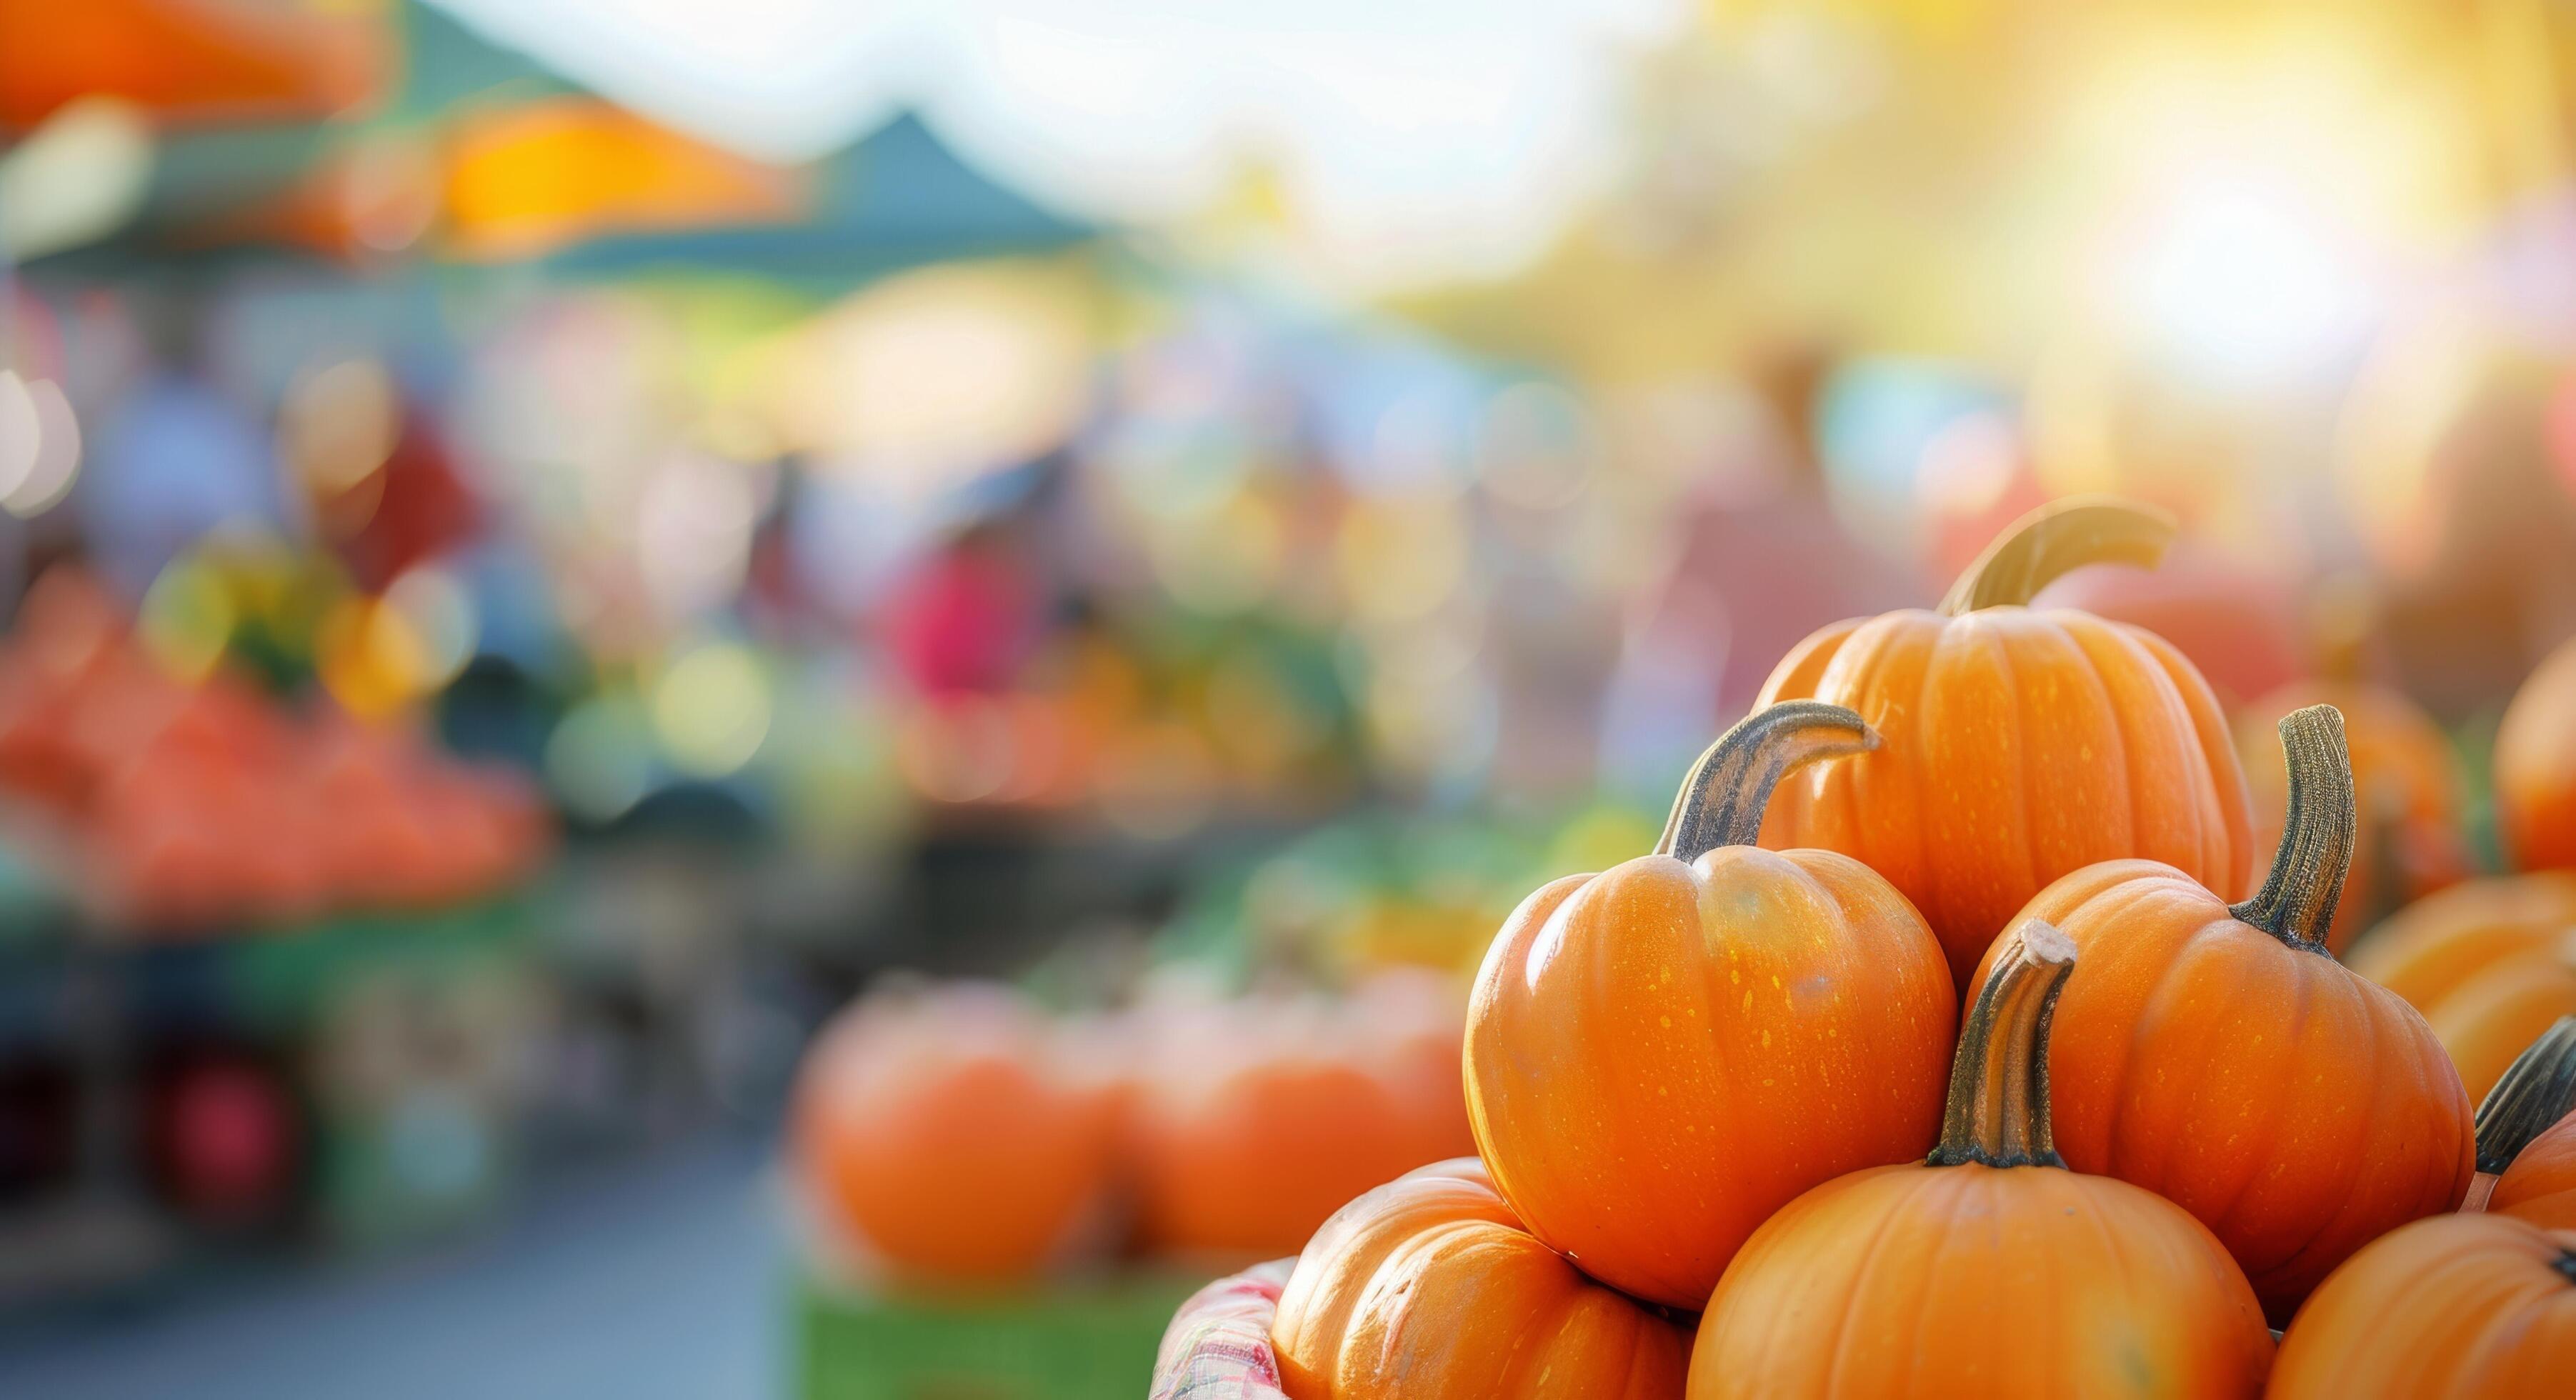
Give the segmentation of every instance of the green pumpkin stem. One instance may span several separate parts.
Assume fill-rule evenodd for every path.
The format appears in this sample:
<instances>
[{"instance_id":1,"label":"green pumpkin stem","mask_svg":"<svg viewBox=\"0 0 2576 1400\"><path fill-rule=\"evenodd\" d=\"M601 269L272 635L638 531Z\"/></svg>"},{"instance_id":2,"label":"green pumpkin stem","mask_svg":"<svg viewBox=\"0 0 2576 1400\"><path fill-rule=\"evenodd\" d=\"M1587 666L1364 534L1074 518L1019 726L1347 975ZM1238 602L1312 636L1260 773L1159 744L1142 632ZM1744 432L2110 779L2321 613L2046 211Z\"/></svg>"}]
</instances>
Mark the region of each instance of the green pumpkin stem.
<instances>
[{"instance_id":1,"label":"green pumpkin stem","mask_svg":"<svg viewBox=\"0 0 2576 1400\"><path fill-rule=\"evenodd\" d=\"M2027 605L2050 581L2081 565L2098 562L2123 562L2150 568L2160 561L2178 526L2168 513L2137 503L2105 495L2060 499L2026 514L1992 543L1956 581L1939 608L1951 617L1996 606Z\"/></svg>"},{"instance_id":2,"label":"green pumpkin stem","mask_svg":"<svg viewBox=\"0 0 2576 1400\"><path fill-rule=\"evenodd\" d=\"M2576 1016L2562 1017L2520 1054L2482 1101L2475 1116L2476 1171L2500 1175L2534 1138L2576 1110Z\"/></svg>"},{"instance_id":3,"label":"green pumpkin stem","mask_svg":"<svg viewBox=\"0 0 2576 1400\"><path fill-rule=\"evenodd\" d=\"M1656 851L1689 862L1720 846L1755 844L1774 789L1789 772L1816 760L1874 750L1879 738L1854 711L1809 699L1779 702L1744 719L1724 734L1699 758L1683 782Z\"/></svg>"},{"instance_id":4,"label":"green pumpkin stem","mask_svg":"<svg viewBox=\"0 0 2576 1400\"><path fill-rule=\"evenodd\" d=\"M2325 942L2349 867L2357 829L2356 803L2342 716L2332 705L2315 705L2294 712L2278 722L2288 774L2284 834L2262 887L2249 900L2231 907L2232 917L2270 933L2293 947L2325 954Z\"/></svg>"},{"instance_id":5,"label":"green pumpkin stem","mask_svg":"<svg viewBox=\"0 0 2576 1400\"><path fill-rule=\"evenodd\" d=\"M1955 1054L1942 1135L1926 1161L1935 1167L1975 1163L1996 1167L2065 1166L2054 1149L2049 1102L2048 1043L2056 1003L2077 956L2074 942L2051 924L2031 919L2007 936L1995 954L1989 978L1965 1020Z\"/></svg>"}]
</instances>

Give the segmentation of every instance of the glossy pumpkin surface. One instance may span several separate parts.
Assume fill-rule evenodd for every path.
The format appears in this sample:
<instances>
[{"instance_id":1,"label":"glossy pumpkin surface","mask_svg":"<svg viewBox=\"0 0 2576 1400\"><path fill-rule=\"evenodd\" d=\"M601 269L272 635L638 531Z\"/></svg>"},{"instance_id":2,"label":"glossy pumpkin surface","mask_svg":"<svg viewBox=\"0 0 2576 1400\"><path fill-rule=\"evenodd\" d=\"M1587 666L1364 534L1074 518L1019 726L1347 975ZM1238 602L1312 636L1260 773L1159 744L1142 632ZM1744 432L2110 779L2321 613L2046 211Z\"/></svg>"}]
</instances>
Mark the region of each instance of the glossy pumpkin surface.
<instances>
[{"instance_id":1,"label":"glossy pumpkin surface","mask_svg":"<svg viewBox=\"0 0 2576 1400\"><path fill-rule=\"evenodd\" d=\"M2499 824L2508 851L2516 865L2525 870L2576 868L2576 641L2561 645L2527 678L2507 708L2495 742L2493 762Z\"/></svg>"},{"instance_id":2,"label":"glossy pumpkin surface","mask_svg":"<svg viewBox=\"0 0 2576 1400\"><path fill-rule=\"evenodd\" d=\"M2453 1214L2422 1220L2394 1231L2360 1252L2328 1278L2287 1330L2268 1394L2278 1400L2532 1400L2566 1396L2576 1384L2576 1232L2548 1231L2526 1221L2492 1214Z\"/></svg>"},{"instance_id":3,"label":"glossy pumpkin surface","mask_svg":"<svg viewBox=\"0 0 2576 1400\"><path fill-rule=\"evenodd\" d=\"M1804 1194L1764 1224L1730 1267L1703 1315L1692 1359L1689 1400L1730 1397L2083 1396L2251 1396L2259 1393L2273 1347L2254 1296L2229 1256L2205 1228L2168 1202L2124 1182L2066 1171L2049 1145L2048 1007L2078 956L2071 942L2040 925L2000 939L2002 970L1987 986L1963 1031L1943 1137L1930 1162L1854 1172Z\"/></svg>"},{"instance_id":4,"label":"glossy pumpkin surface","mask_svg":"<svg viewBox=\"0 0 2576 1400\"><path fill-rule=\"evenodd\" d=\"M2464 880L2474 869L2462 832L2462 800L2456 760L2447 737L2411 698L2384 687L2351 682L2294 683L2244 706L2236 728L2239 755L2252 798L2254 850L2274 850L2282 835L2287 792L2274 729L2281 716L2315 704L2332 704L2344 716L2359 818L2346 885L2326 941L2340 955L2359 932L2418 899Z\"/></svg>"},{"instance_id":5,"label":"glossy pumpkin surface","mask_svg":"<svg viewBox=\"0 0 2576 1400\"><path fill-rule=\"evenodd\" d=\"M940 1285L990 1285L1018 1281L1042 1269L1101 1206L1111 1170L1114 1111L1105 1086L1074 1082L1060 1072L1052 1038L1040 1019L998 988L958 988L920 997L864 1002L826 1031L810 1055L795 1098L794 1153L815 1206L869 1261L901 1279Z\"/></svg>"},{"instance_id":6,"label":"glossy pumpkin surface","mask_svg":"<svg viewBox=\"0 0 2576 1400\"><path fill-rule=\"evenodd\" d=\"M2076 1170L2116 1176L2188 1209L2226 1244L2275 1319L2284 1319L2326 1273L2381 1232L2461 1202L2473 1173L2471 1103L2424 1019L2398 997L2343 967L2322 947L2351 830L2351 797L2333 710L2321 707L2282 721L2291 757L2291 828L2261 895L2235 907L2183 872L2148 861L2108 862L2059 879L2023 912L2061 927L2087 959L2059 1008L2052 1049L2058 1148Z\"/></svg>"},{"instance_id":7,"label":"glossy pumpkin surface","mask_svg":"<svg viewBox=\"0 0 2576 1400\"><path fill-rule=\"evenodd\" d=\"M2558 1020L2520 1055L2480 1106L2477 1121L2479 1187L2472 1190L2470 1206L2515 1216L2549 1228L2576 1229L2576 1015Z\"/></svg>"},{"instance_id":8,"label":"glossy pumpkin surface","mask_svg":"<svg viewBox=\"0 0 2576 1400\"><path fill-rule=\"evenodd\" d=\"M1360 1196L1327 1222L1302 1253L1280 1299L1271 1337L1285 1394L1296 1400L1534 1400L1578 1396L1617 1400L1672 1400L1682 1394L1689 1336L1676 1323L1590 1279L1523 1229L1475 1159L1423 1168Z\"/></svg>"},{"instance_id":9,"label":"glossy pumpkin surface","mask_svg":"<svg viewBox=\"0 0 2576 1400\"><path fill-rule=\"evenodd\" d=\"M2350 966L2403 997L2423 1014L2452 1058L2470 1095L2483 1095L2523 1046L2558 1017L2576 1010L2576 874L2548 873L2468 881L2414 903L2357 941Z\"/></svg>"},{"instance_id":10,"label":"glossy pumpkin surface","mask_svg":"<svg viewBox=\"0 0 2576 1400\"><path fill-rule=\"evenodd\" d=\"M1770 1213L1805 1189L1847 1170L1917 1158L1934 1140L1956 1011L1948 969L1928 928L1892 886L1855 860L1826 851L1761 851L1749 843L1773 781L1795 763L1856 748L1868 733L1850 714L1809 703L1760 712L1717 743L1686 784L1662 849L1596 875L1565 877L1538 890L1511 916L1487 956L1471 1004L1466 1050L1470 1119L1495 1183L1533 1233L1606 1283L1678 1309L1698 1309L1737 1248Z\"/></svg>"},{"instance_id":11,"label":"glossy pumpkin surface","mask_svg":"<svg viewBox=\"0 0 2576 1400\"><path fill-rule=\"evenodd\" d=\"M2249 881L2253 854L2247 793L2227 724L2207 685L2181 653L2152 633L2076 610L2023 607L2037 587L2076 564L2112 557L2152 563L2172 531L2165 518L2121 503L2070 501L2034 512L1963 577L1940 611L1908 610L1826 628L1799 645L1775 668L1758 704L1806 697L1853 709L1885 739L1872 754L1817 770L1783 788L1761 835L1764 846L1833 849L1865 862L1905 893L1938 935L1960 982L2015 912L2052 879L2103 860L2137 857L2162 861L2232 899Z\"/></svg>"}]
</instances>

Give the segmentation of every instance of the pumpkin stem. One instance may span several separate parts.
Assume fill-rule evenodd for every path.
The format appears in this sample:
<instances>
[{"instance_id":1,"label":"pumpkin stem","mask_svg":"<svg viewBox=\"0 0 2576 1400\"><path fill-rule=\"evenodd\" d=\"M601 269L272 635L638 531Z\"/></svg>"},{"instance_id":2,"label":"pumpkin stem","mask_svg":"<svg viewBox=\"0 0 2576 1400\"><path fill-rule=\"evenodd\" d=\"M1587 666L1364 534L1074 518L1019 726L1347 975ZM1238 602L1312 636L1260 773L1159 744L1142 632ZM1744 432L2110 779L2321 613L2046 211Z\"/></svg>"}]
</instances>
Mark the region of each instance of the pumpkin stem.
<instances>
[{"instance_id":1,"label":"pumpkin stem","mask_svg":"<svg viewBox=\"0 0 2576 1400\"><path fill-rule=\"evenodd\" d=\"M1706 750L1684 779L1656 851L1689 862L1719 846L1755 844L1775 786L1792 770L1821 759L1870 751L1879 739L1856 712L1809 699L1778 702L1740 721Z\"/></svg>"},{"instance_id":2,"label":"pumpkin stem","mask_svg":"<svg viewBox=\"0 0 2576 1400\"><path fill-rule=\"evenodd\" d=\"M2533 1138L2576 1110L2576 1016L2562 1017L2520 1054L2483 1100L2475 1117L2476 1171L2501 1175Z\"/></svg>"},{"instance_id":3,"label":"pumpkin stem","mask_svg":"<svg viewBox=\"0 0 2576 1400\"><path fill-rule=\"evenodd\" d=\"M2279 721L2288 777L2284 834L2264 883L2251 899L2230 908L2232 917L2268 932L2291 946L2327 954L2326 939L2350 862L2357 826L2356 804L2342 716L2332 705L2315 705L2294 712Z\"/></svg>"},{"instance_id":4,"label":"pumpkin stem","mask_svg":"<svg viewBox=\"0 0 2576 1400\"><path fill-rule=\"evenodd\" d=\"M2008 935L1996 952L1988 980L1964 1023L1955 1054L1942 1136L1926 1161L1935 1167L1974 1163L1997 1167L2066 1165L2054 1150L2049 1102L2048 1041L2056 1002L2077 957L2074 941L2052 925L2032 919Z\"/></svg>"},{"instance_id":5,"label":"pumpkin stem","mask_svg":"<svg viewBox=\"0 0 2576 1400\"><path fill-rule=\"evenodd\" d=\"M1956 581L1939 609L1951 617L1995 606L2026 605L2048 582L2081 565L2097 562L2124 562L2150 568L2160 561L2178 526L2168 513L2134 502L2110 496L2079 496L2052 502L2025 515L1992 543Z\"/></svg>"}]
</instances>

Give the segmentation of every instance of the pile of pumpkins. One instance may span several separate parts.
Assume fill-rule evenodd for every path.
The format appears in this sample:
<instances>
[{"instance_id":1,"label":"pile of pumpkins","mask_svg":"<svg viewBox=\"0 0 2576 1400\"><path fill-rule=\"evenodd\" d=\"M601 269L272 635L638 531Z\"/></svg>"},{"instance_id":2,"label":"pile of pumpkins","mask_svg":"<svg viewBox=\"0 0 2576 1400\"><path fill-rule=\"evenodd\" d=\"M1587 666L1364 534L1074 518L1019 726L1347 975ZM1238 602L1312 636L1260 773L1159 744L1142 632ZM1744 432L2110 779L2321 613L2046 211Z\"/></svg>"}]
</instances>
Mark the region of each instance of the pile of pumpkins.
<instances>
[{"instance_id":1,"label":"pile of pumpkins","mask_svg":"<svg viewBox=\"0 0 2576 1400\"><path fill-rule=\"evenodd\" d=\"M237 673L219 669L198 680L173 675L137 637L120 603L85 573L56 567L32 586L0 657L0 793L17 833L39 846L101 925L150 936L194 936L243 928L284 929L339 912L430 909L480 898L522 882L552 853L553 827L540 793L515 770L464 764L393 728L363 723L328 709L298 714Z\"/></svg>"},{"instance_id":2,"label":"pile of pumpkins","mask_svg":"<svg viewBox=\"0 0 2576 1400\"><path fill-rule=\"evenodd\" d=\"M1296 1251L1331 1213L1360 1192L1413 1168L1472 1151L1458 1060L1465 1000L1455 980L1424 968L1380 971L1342 995L1217 995L1186 977L1152 983L1133 1005L1117 1012L1047 1015L1014 990L990 983L896 985L873 991L834 1019L807 1054L793 1101L790 1150L815 1262L845 1281L941 1294L1007 1288L1052 1272L1143 1256L1208 1273Z\"/></svg>"},{"instance_id":3,"label":"pile of pumpkins","mask_svg":"<svg viewBox=\"0 0 2576 1400\"><path fill-rule=\"evenodd\" d=\"M1258 1355L1198 1346L1188 1308L1168 1337L1156 1395L1349 1400L1557 1397L2576 1395L2576 1027L2569 945L2576 877L2546 873L2460 884L2413 907L2339 961L2337 911L2363 843L2385 888L2463 875L2406 804L2356 804L2356 750L2394 787L2378 712L2311 704L2279 720L2277 837L2258 829L2231 728L2194 665L2155 633L2077 610L2028 607L2037 590L2080 563L2156 561L2173 529L2160 513L2101 498L2057 503L2021 521L1972 566L1939 607L1831 626L1781 660L1755 710L1692 768L1654 852L1532 892L1494 939L1472 994L1462 1056L1476 1156L1416 1171L1354 1199L1295 1258ZM2498 745L2502 823L2527 864L2576 861L2576 651L2552 660L2516 700Z\"/></svg>"}]
</instances>

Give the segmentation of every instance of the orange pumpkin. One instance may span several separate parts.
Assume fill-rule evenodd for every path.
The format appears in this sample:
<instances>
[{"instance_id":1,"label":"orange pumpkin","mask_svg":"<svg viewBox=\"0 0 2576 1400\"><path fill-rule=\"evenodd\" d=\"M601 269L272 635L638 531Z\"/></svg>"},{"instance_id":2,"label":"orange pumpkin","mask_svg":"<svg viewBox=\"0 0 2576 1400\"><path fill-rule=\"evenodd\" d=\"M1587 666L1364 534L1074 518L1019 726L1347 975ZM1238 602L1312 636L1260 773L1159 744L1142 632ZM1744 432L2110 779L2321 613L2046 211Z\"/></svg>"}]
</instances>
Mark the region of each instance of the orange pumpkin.
<instances>
[{"instance_id":1,"label":"orange pumpkin","mask_svg":"<svg viewBox=\"0 0 2576 1400\"><path fill-rule=\"evenodd\" d=\"M1751 844L1773 785L1792 767L1875 742L1854 714L1809 702L1778 705L1744 720L1711 748L1686 780L1659 848L1598 875L1565 877L1540 888L1509 918L1488 954L1471 1000L1466 1055L1469 1110L1480 1151L1503 1195L1535 1234L1607 1283L1673 1308L1697 1309L1740 1244L1772 1211L1808 1187L1848 1170L1917 1157L1933 1140L1955 1015L1954 993L1937 942L1903 896L1857 861L1826 851L1764 852Z\"/></svg>"},{"instance_id":2,"label":"orange pumpkin","mask_svg":"<svg viewBox=\"0 0 2576 1400\"><path fill-rule=\"evenodd\" d=\"M2506 709L2493 751L2494 781L2501 835L2514 861L2524 870L2576 868L2576 640L2560 646L2525 680Z\"/></svg>"},{"instance_id":3,"label":"orange pumpkin","mask_svg":"<svg viewBox=\"0 0 2576 1400\"><path fill-rule=\"evenodd\" d=\"M1340 1012L1315 1004L1254 1000L1197 1008L1163 1026L1151 1062L1132 1095L1128 1131L1143 1240L1157 1250L1225 1264L1294 1254L1335 1210L1360 1193L1413 1168L1472 1148L1451 1102L1457 1083L1429 1080L1419 1055L1385 1044Z\"/></svg>"},{"instance_id":4,"label":"orange pumpkin","mask_svg":"<svg viewBox=\"0 0 2576 1400\"><path fill-rule=\"evenodd\" d=\"M2274 759L2278 718L2313 704L2331 704L2343 714L2360 818L2346 887L2328 936L2328 946L2340 955L2358 932L2413 901L2467 878L2473 867L2461 830L2462 805L2455 759L2447 737L2409 697L2384 687L2351 682L2296 683L2269 694L2240 711L2236 734L2239 754L2252 796L2255 850L2275 849L2281 836L2287 792L2281 767Z\"/></svg>"},{"instance_id":5,"label":"orange pumpkin","mask_svg":"<svg viewBox=\"0 0 2576 1400\"><path fill-rule=\"evenodd\" d=\"M2134 856L2160 860L2232 898L2249 882L2253 853L2247 792L2224 717L2205 683L2182 654L2151 632L2079 611L2023 607L2038 587L2075 565L2108 558L2152 563L2173 533L2170 519L2131 504L2097 500L2061 502L2030 514L1963 575L1938 612L1911 610L1832 625L1805 640L1774 669L1758 703L1808 697L1854 709L1888 741L1867 757L1821 769L1783 791L1762 834L1762 845L1836 850L1864 861L1904 892L1937 933L1961 982L2012 914L2050 880L2100 861Z\"/></svg>"},{"instance_id":6,"label":"orange pumpkin","mask_svg":"<svg viewBox=\"0 0 2576 1400\"><path fill-rule=\"evenodd\" d=\"M2283 1339L2268 1394L2274 1400L2540 1400L2567 1396L2576 1381L2576 1231L2552 1231L2506 1215L2463 1213L2417 1221L2383 1237L2333 1272L2301 1311Z\"/></svg>"},{"instance_id":7,"label":"orange pumpkin","mask_svg":"<svg viewBox=\"0 0 2576 1400\"><path fill-rule=\"evenodd\" d=\"M1606 1400L1679 1400L1683 1388L1689 1337L1676 1323L1590 1279L1523 1229L1476 1160L1464 1159L1420 1169L1361 1195L1332 1216L1302 1253L1281 1295L1271 1335L1283 1390L1293 1400L1507 1400L1578 1395Z\"/></svg>"},{"instance_id":8,"label":"orange pumpkin","mask_svg":"<svg viewBox=\"0 0 2576 1400\"><path fill-rule=\"evenodd\" d=\"M2576 1009L2576 873L2548 873L2467 882L2413 904L2357 943L2351 966L2396 993L2418 1009L2444 1045L2471 1096L2484 1095L2524 1046L2558 1017Z\"/></svg>"},{"instance_id":9,"label":"orange pumpkin","mask_svg":"<svg viewBox=\"0 0 2576 1400\"><path fill-rule=\"evenodd\" d=\"M1958 1045L1942 1135L1928 1162L1856 1172L1806 1192L1766 1223L1731 1264L1702 1317L1691 1362L1688 1400L1743 1396L1868 1397L1938 1396L2253 1396L2260 1391L2273 1346L2255 1297L2229 1255L2199 1222L2156 1195L2114 1179L2069 1172L2052 1147L2048 1045L2052 1010L2079 956L2072 941L2035 922L1998 940L1996 969L1971 1010Z\"/></svg>"},{"instance_id":10,"label":"orange pumpkin","mask_svg":"<svg viewBox=\"0 0 2576 1400\"><path fill-rule=\"evenodd\" d=\"M2477 1124L2479 1178L2464 1209L2483 1209L2516 1216L2551 1229L2576 1229L2576 1016L2560 1019L2517 1060L2479 1109Z\"/></svg>"},{"instance_id":11,"label":"orange pumpkin","mask_svg":"<svg viewBox=\"0 0 2576 1400\"><path fill-rule=\"evenodd\" d=\"M2234 907L2183 872L2148 861L2107 862L2067 876L2040 893L2022 914L2060 926L2088 960L2059 1009L2052 1054L2060 1148L2075 1169L2115 1176L2160 1194L2195 1214L2227 1244L2274 1318L2283 1320L2335 1265L2388 1228L2459 1204L2473 1175L2471 1107L2447 1058L2421 1017L2399 997L2342 967L2324 947L2354 828L2352 787L2336 711L2320 706L2291 714L2280 725L2289 765L2288 827L2262 891Z\"/></svg>"},{"instance_id":12,"label":"orange pumpkin","mask_svg":"<svg viewBox=\"0 0 2576 1400\"><path fill-rule=\"evenodd\" d=\"M1005 990L971 987L862 1002L827 1030L808 1057L795 1098L793 1150L807 1188L827 1223L898 1279L937 1285L1005 1284L1036 1272L1067 1244L1101 1205L1110 1175L1113 1123L1105 1087L1074 1081L1062 1071L1050 1028Z\"/></svg>"}]
</instances>

